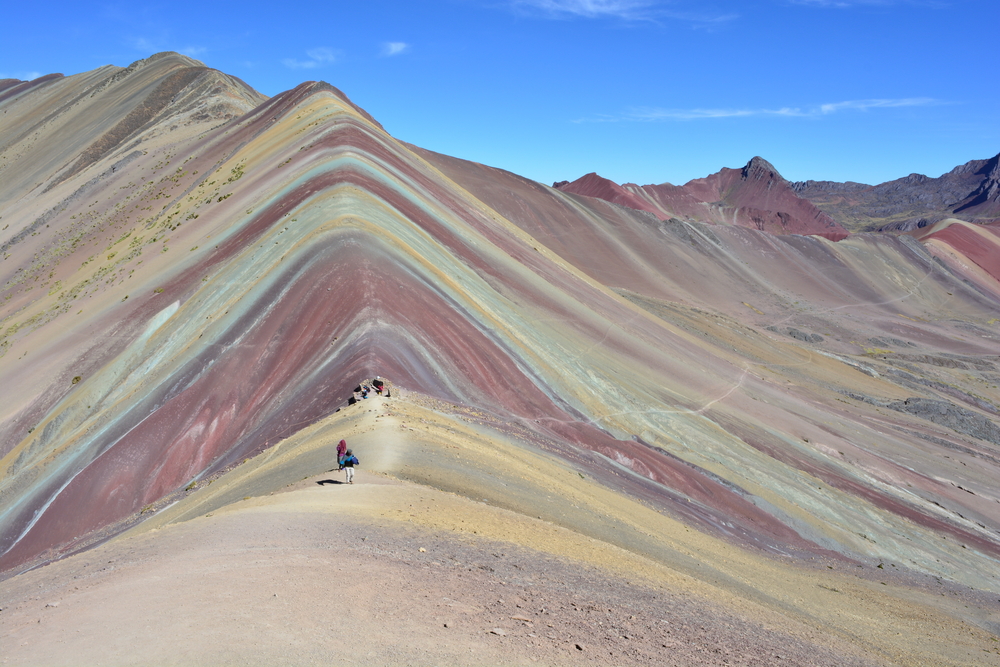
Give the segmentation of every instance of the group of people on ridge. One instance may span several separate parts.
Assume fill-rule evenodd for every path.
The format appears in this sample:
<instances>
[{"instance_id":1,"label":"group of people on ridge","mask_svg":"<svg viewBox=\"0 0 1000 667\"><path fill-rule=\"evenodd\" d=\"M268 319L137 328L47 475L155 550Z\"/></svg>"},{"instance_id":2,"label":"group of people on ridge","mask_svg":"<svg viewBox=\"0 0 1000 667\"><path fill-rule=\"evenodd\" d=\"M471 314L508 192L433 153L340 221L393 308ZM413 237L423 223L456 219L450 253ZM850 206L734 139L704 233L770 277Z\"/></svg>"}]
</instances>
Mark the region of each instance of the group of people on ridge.
<instances>
[{"instance_id":1,"label":"group of people on ridge","mask_svg":"<svg viewBox=\"0 0 1000 667\"><path fill-rule=\"evenodd\" d=\"M356 391L360 392L362 399L367 399L369 395L373 393L380 396L382 395L384 390L386 396L389 397L389 391L385 386L383 381L380 377L376 377L370 384L366 383L361 384Z\"/></svg>"}]
</instances>

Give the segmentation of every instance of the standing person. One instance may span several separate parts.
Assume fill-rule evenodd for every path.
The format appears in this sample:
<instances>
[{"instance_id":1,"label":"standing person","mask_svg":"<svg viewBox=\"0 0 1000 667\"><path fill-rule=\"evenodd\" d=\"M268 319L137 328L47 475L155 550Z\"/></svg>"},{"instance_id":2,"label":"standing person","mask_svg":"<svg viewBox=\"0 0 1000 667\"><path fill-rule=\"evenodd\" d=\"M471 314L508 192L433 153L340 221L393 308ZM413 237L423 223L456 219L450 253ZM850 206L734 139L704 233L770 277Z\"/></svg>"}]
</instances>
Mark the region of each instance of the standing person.
<instances>
[{"instance_id":1,"label":"standing person","mask_svg":"<svg viewBox=\"0 0 1000 667\"><path fill-rule=\"evenodd\" d=\"M354 467L359 464L359 460L352 453L352 449L347 449L341 465L345 471L347 483L353 484Z\"/></svg>"},{"instance_id":2,"label":"standing person","mask_svg":"<svg viewBox=\"0 0 1000 667\"><path fill-rule=\"evenodd\" d=\"M342 439L337 446L337 454L338 470L343 469L343 461L347 448L346 440Z\"/></svg>"}]
</instances>

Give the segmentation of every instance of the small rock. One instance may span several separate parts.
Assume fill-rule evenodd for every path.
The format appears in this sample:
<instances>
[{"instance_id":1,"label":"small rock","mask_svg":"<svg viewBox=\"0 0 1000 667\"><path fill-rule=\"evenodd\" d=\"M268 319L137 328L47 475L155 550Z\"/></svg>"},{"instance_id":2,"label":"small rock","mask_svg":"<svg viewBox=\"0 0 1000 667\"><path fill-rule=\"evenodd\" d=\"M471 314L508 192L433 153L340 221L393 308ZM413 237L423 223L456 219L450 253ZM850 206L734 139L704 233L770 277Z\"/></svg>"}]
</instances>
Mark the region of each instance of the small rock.
<instances>
[{"instance_id":1,"label":"small rock","mask_svg":"<svg viewBox=\"0 0 1000 667\"><path fill-rule=\"evenodd\" d=\"M493 634L500 636L506 636L506 631L501 628L493 628L490 632Z\"/></svg>"},{"instance_id":2,"label":"small rock","mask_svg":"<svg viewBox=\"0 0 1000 667\"><path fill-rule=\"evenodd\" d=\"M426 549L422 547L417 550L422 553L427 551L426 550Z\"/></svg>"},{"instance_id":3,"label":"small rock","mask_svg":"<svg viewBox=\"0 0 1000 667\"><path fill-rule=\"evenodd\" d=\"M575 644L575 648L580 651L584 651L584 647L580 644L576 643L578 644Z\"/></svg>"},{"instance_id":4,"label":"small rock","mask_svg":"<svg viewBox=\"0 0 1000 667\"><path fill-rule=\"evenodd\" d=\"M511 616L512 620L521 621L531 623L532 619L522 616Z\"/></svg>"},{"instance_id":5,"label":"small rock","mask_svg":"<svg viewBox=\"0 0 1000 667\"><path fill-rule=\"evenodd\" d=\"M59 601L54 601L56 602L50 602L45 605L45 607L58 607L60 603Z\"/></svg>"}]
</instances>

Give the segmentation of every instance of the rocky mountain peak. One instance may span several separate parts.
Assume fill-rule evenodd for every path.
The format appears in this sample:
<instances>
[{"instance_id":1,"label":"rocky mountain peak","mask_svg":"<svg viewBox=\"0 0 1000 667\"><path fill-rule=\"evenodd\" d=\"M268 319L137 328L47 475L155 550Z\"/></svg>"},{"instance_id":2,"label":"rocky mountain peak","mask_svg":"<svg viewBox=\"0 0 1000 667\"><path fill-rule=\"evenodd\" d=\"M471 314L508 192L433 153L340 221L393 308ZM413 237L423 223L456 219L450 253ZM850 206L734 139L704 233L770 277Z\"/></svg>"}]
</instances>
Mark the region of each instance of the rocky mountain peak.
<instances>
[{"instance_id":1,"label":"rocky mountain peak","mask_svg":"<svg viewBox=\"0 0 1000 667\"><path fill-rule=\"evenodd\" d=\"M985 161L983 165L975 174L984 178L979 185L968 197L965 202L953 209L958 213L976 207L987 214L997 214L1000 210L1000 154Z\"/></svg>"},{"instance_id":2,"label":"rocky mountain peak","mask_svg":"<svg viewBox=\"0 0 1000 667\"><path fill-rule=\"evenodd\" d=\"M754 156L742 169L741 176L743 180L752 180L781 181L785 180L778 172L774 166L762 157Z\"/></svg>"}]
</instances>

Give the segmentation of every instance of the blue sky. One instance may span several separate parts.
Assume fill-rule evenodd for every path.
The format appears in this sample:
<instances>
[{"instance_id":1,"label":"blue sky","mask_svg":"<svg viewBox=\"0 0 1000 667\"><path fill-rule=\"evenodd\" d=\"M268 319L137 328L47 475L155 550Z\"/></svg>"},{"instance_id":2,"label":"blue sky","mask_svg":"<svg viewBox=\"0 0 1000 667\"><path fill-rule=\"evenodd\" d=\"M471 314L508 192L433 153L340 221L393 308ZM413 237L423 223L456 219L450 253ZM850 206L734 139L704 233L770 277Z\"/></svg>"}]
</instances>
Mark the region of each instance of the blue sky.
<instances>
[{"instance_id":1,"label":"blue sky","mask_svg":"<svg viewBox=\"0 0 1000 667\"><path fill-rule=\"evenodd\" d=\"M425 3L370 0L366 2L61 2L11 4L5 8L5 37L0 42L0 77L29 78L52 72L73 74L109 64L122 66L161 50L179 51L241 79L269 96L308 80L325 80L341 89L398 138L432 150L500 167L548 184L594 171L618 182L681 183L763 156L789 180L851 180L875 184L916 172L935 177L968 160L990 157L1000 152L1000 92L993 65L1000 4L997 0L705 0L447 0Z\"/></svg>"}]
</instances>

